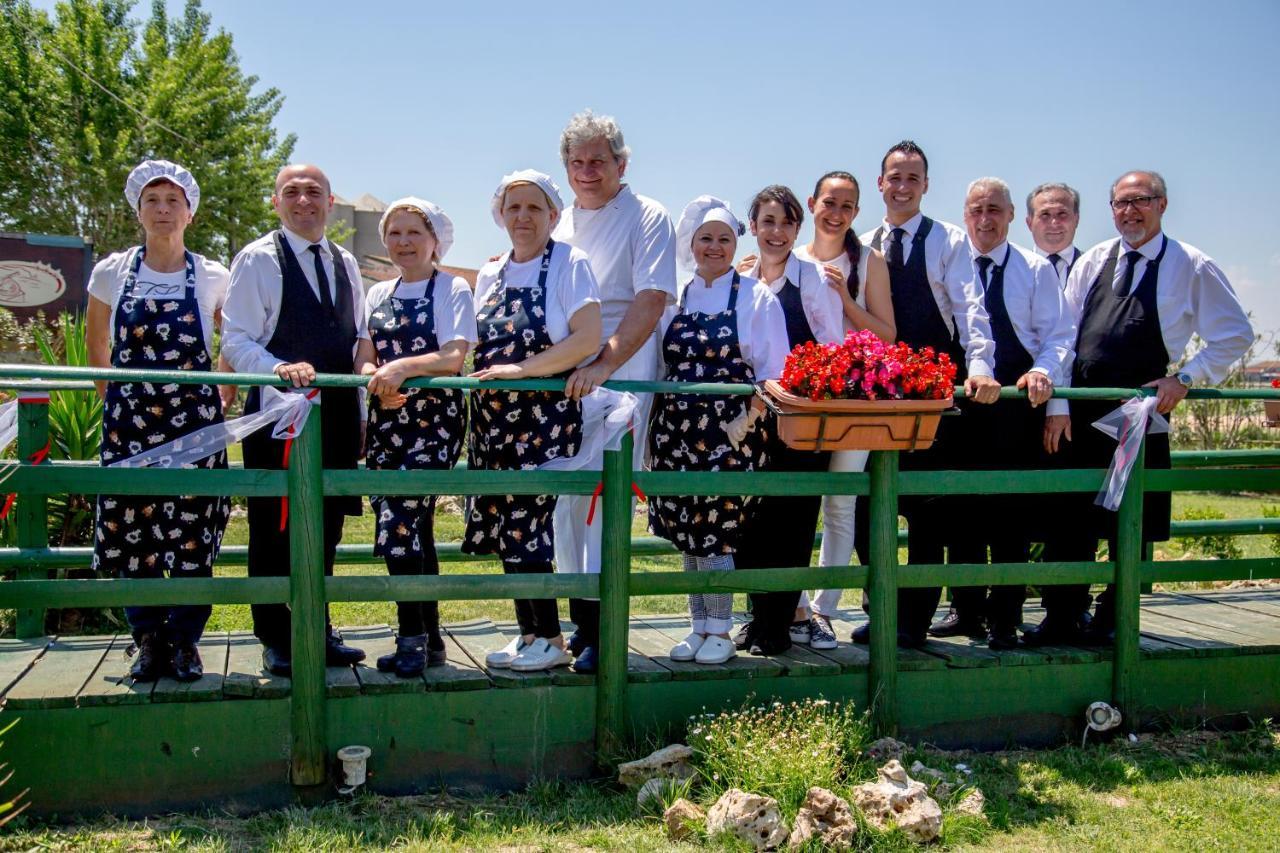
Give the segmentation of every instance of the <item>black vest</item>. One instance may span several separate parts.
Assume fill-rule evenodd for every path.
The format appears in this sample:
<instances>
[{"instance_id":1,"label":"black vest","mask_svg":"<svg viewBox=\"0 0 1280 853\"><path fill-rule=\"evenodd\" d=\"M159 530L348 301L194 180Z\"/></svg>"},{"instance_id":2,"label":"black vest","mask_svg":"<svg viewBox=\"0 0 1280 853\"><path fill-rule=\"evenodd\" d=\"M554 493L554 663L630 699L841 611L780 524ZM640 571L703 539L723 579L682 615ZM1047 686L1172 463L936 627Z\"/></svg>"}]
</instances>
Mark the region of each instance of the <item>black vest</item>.
<instances>
[{"instance_id":1,"label":"black vest","mask_svg":"<svg viewBox=\"0 0 1280 853\"><path fill-rule=\"evenodd\" d=\"M994 375L1003 387L1012 385L1034 365L1034 358L1025 348L1018 337L1009 315L1004 296L1004 284L1005 272L1015 252L1011 244L1006 243L1006 254L1002 263L992 263L988 268L988 281L985 286L983 298L990 320L995 347ZM975 271L981 284L981 274L975 258Z\"/></svg>"}]
</instances>

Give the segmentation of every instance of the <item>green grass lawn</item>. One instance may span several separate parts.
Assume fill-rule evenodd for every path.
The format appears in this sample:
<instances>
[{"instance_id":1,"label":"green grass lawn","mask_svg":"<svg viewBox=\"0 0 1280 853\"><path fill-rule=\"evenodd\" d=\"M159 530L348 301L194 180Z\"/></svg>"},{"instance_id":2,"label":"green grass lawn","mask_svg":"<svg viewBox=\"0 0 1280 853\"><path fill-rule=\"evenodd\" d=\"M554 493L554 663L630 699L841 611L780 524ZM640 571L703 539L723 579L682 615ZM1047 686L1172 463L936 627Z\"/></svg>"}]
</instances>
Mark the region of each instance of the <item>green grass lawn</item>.
<instances>
[{"instance_id":1,"label":"green grass lawn","mask_svg":"<svg viewBox=\"0 0 1280 853\"><path fill-rule=\"evenodd\" d=\"M1222 735L1199 732L1141 736L1136 744L1121 739L1105 745L983 754L942 753L920 748L906 755L904 766L917 757L932 767L949 770L962 761L973 770L968 782L986 794L986 821L947 815L937 849L975 851L1206 851L1271 851L1280 837L1280 730L1260 725L1248 731ZM67 850L318 851L429 850L576 851L743 850L716 840L675 845L666 838L657 816L638 811L633 794L602 781L589 783L537 783L512 794L466 797L444 791L424 796L393 798L372 795L312 808L296 807L239 819L219 814L159 817L141 823L106 819L80 825L48 827L19 820L0 834L0 850ZM864 830L855 840L859 850L904 850L911 846L897 834Z\"/></svg>"}]
</instances>

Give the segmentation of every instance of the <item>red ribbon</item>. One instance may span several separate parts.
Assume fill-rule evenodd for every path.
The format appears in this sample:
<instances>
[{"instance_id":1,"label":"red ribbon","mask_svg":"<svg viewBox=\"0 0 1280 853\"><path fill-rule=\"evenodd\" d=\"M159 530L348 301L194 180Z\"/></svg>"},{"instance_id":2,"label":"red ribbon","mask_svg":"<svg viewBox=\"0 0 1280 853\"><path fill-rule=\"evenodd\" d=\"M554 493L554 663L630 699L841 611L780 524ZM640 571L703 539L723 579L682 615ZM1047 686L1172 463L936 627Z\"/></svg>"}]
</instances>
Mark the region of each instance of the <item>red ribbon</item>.
<instances>
[{"instance_id":1,"label":"red ribbon","mask_svg":"<svg viewBox=\"0 0 1280 853\"><path fill-rule=\"evenodd\" d=\"M603 482L599 481L592 494L588 512L585 523L589 526L593 523L593 519L598 498L602 494L603 486ZM630 487L640 502L647 502L647 497L633 480Z\"/></svg>"},{"instance_id":2,"label":"red ribbon","mask_svg":"<svg viewBox=\"0 0 1280 853\"><path fill-rule=\"evenodd\" d=\"M42 448L31 454L29 458L31 464L40 464L46 459L52 447L48 439L46 445ZM7 494L2 508L0 508L0 521L5 520L9 514L16 500L16 492Z\"/></svg>"}]
</instances>

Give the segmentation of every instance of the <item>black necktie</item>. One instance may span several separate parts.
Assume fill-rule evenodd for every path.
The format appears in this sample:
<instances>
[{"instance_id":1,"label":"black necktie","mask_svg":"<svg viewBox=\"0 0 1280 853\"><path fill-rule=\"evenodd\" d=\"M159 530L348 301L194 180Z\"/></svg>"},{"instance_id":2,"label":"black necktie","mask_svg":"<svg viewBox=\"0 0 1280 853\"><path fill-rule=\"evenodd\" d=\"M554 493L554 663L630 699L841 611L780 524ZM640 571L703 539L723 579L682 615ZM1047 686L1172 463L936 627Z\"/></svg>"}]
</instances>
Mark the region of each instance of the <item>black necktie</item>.
<instances>
[{"instance_id":1,"label":"black necktie","mask_svg":"<svg viewBox=\"0 0 1280 853\"><path fill-rule=\"evenodd\" d=\"M309 247L314 256L314 266L321 303L327 314L333 315L334 310L334 304L328 277L322 262L321 249L320 244L314 244Z\"/></svg>"},{"instance_id":2,"label":"black necktie","mask_svg":"<svg viewBox=\"0 0 1280 853\"><path fill-rule=\"evenodd\" d=\"M988 270L993 262L991 258L987 256L980 256L975 260L978 266L984 295L989 287Z\"/></svg>"},{"instance_id":3,"label":"black necktie","mask_svg":"<svg viewBox=\"0 0 1280 853\"><path fill-rule=\"evenodd\" d=\"M1125 257L1127 264L1120 290L1118 296L1122 298L1126 297L1130 294L1136 270L1136 265L1142 257L1139 251L1134 250L1126 253Z\"/></svg>"},{"instance_id":4,"label":"black necktie","mask_svg":"<svg viewBox=\"0 0 1280 853\"><path fill-rule=\"evenodd\" d=\"M899 268L904 267L904 261L903 240L905 236L905 230L901 228L894 228L891 232L891 236L887 260L889 264Z\"/></svg>"},{"instance_id":5,"label":"black necktie","mask_svg":"<svg viewBox=\"0 0 1280 853\"><path fill-rule=\"evenodd\" d=\"M1056 275L1058 271L1058 264L1061 259L1061 255L1055 252L1048 255L1046 259L1050 262L1054 269Z\"/></svg>"}]
</instances>

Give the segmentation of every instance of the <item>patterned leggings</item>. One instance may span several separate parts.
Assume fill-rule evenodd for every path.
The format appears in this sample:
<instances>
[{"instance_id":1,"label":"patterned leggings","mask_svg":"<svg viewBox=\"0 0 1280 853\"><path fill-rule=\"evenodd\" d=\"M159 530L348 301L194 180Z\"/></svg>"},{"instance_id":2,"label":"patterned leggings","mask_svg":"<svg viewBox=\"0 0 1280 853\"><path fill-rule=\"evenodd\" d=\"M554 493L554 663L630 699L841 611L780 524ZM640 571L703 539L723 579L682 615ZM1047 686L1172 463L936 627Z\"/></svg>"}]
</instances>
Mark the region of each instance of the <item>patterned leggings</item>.
<instances>
[{"instance_id":1,"label":"patterned leggings","mask_svg":"<svg viewBox=\"0 0 1280 853\"><path fill-rule=\"evenodd\" d=\"M692 632L699 634L727 634L731 626L733 595L729 593L696 593L688 595L690 612L692 619ZM734 558L732 554L728 554L700 557L683 554L683 567L685 571L732 571L734 567Z\"/></svg>"}]
</instances>

